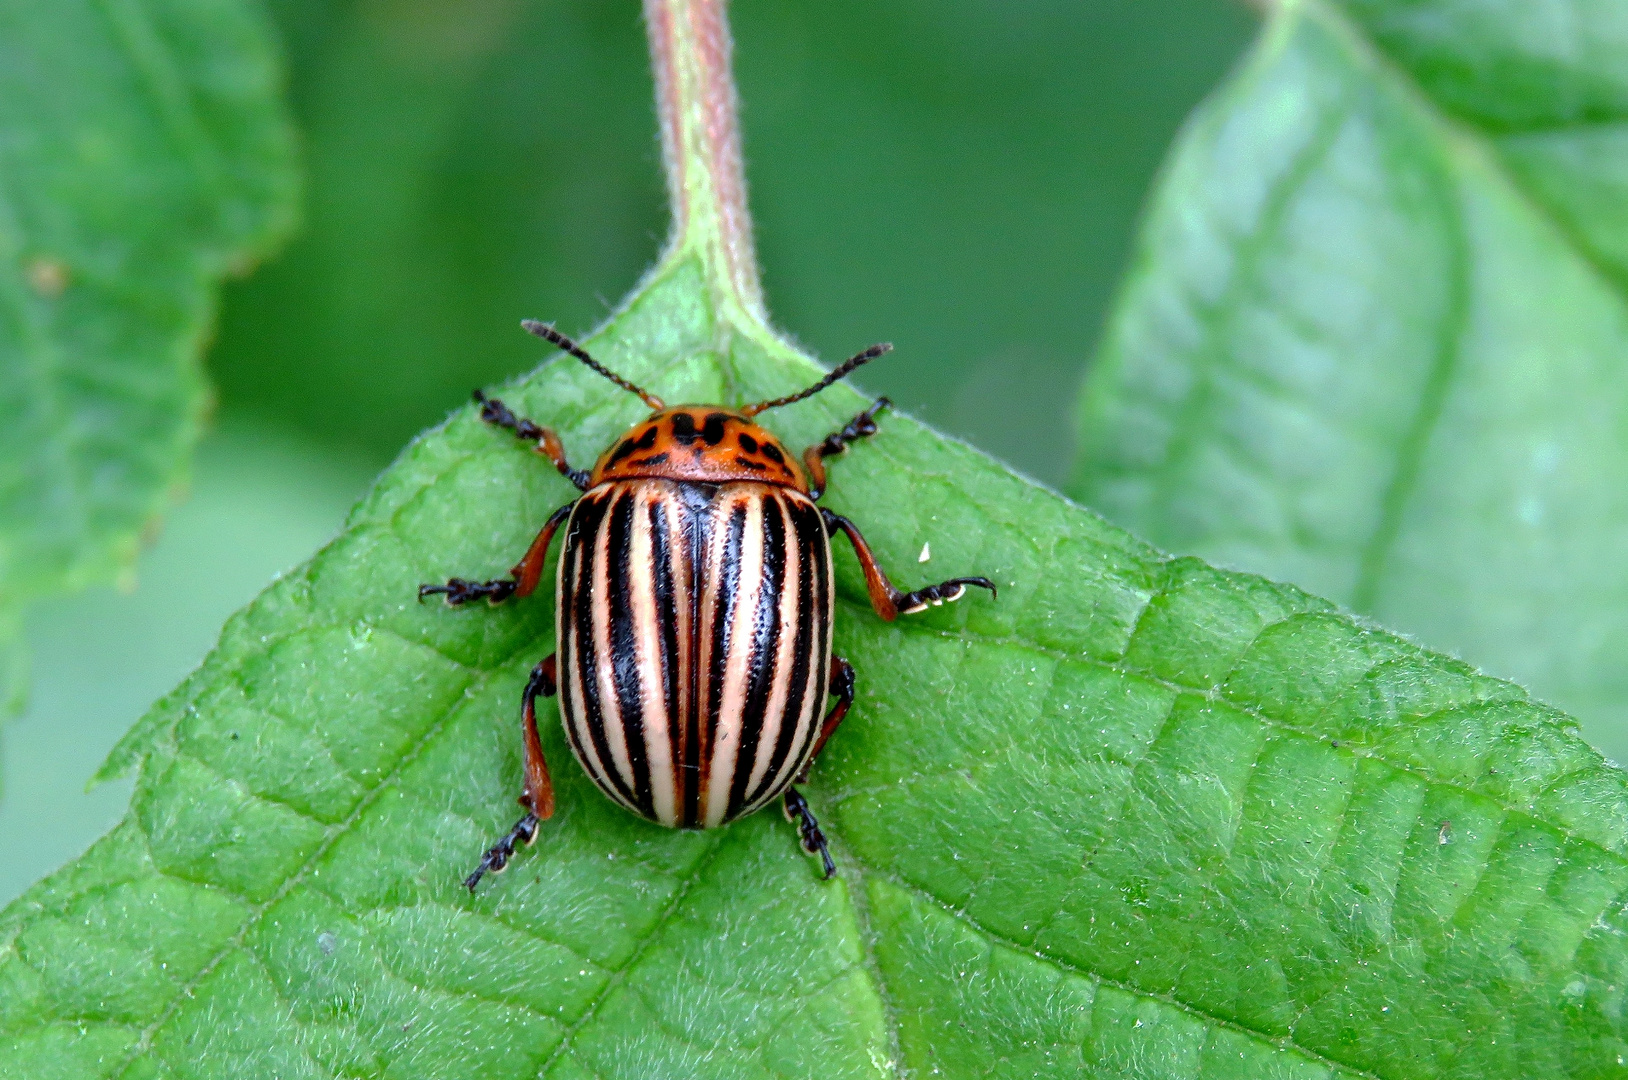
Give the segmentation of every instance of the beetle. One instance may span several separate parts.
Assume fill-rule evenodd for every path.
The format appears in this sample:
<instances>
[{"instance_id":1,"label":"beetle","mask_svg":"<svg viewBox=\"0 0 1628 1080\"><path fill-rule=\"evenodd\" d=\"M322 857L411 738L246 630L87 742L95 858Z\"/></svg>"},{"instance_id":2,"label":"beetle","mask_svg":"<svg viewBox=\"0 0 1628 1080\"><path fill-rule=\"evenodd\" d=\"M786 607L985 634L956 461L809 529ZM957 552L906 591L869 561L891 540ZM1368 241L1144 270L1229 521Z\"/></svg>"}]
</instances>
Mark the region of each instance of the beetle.
<instances>
[{"instance_id":1,"label":"beetle","mask_svg":"<svg viewBox=\"0 0 1628 1080\"><path fill-rule=\"evenodd\" d=\"M449 606L524 598L537 589L555 533L566 529L556 572L556 652L535 665L521 697L525 816L485 854L464 883L472 892L485 873L504 870L520 842L531 844L554 809L553 787L535 723L537 699L556 695L568 745L588 776L612 802L661 825L696 829L722 826L780 798L806 852L821 857L825 879L836 871L827 840L797 787L855 700L854 668L831 649L834 598L831 539L840 531L854 546L875 612L886 621L961 598L970 585L997 592L985 576L958 577L906 593L891 584L854 522L816 504L826 489L825 460L877 431L877 416L890 403L883 397L796 459L753 416L811 397L892 348L884 343L866 348L799 393L734 409L719 405L666 406L661 399L614 373L550 325L526 320L521 325L642 399L653 411L607 449L589 472L570 466L558 435L476 391L482 420L532 445L584 494L552 513L510 576L481 582L459 578L419 587L418 599L440 594Z\"/></svg>"}]
</instances>

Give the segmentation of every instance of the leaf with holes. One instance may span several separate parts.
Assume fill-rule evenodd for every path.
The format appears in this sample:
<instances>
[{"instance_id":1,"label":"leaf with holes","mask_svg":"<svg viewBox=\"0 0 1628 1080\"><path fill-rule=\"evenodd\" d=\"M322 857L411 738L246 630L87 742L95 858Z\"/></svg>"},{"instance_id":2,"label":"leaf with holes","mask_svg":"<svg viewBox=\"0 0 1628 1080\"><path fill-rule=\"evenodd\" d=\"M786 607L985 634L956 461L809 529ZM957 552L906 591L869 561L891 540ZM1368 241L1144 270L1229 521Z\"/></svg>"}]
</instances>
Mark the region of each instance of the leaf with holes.
<instances>
[{"instance_id":1,"label":"leaf with holes","mask_svg":"<svg viewBox=\"0 0 1628 1080\"><path fill-rule=\"evenodd\" d=\"M1112 518L1169 548L1293 581L1527 685L1579 715L1611 753L1628 754L1628 463L1628 101L1628 6L1579 0L1467 4L1444 0L1308 0L1278 5L1250 59L1191 121L1167 166L1082 406L1082 455L1072 491Z\"/></svg>"},{"instance_id":2,"label":"leaf with holes","mask_svg":"<svg viewBox=\"0 0 1628 1080\"><path fill-rule=\"evenodd\" d=\"M207 396L200 360L221 278L260 257L287 232L294 213L293 141L278 91L280 78L264 18L245 0L158 0L149 3L0 1L0 133L0 629L0 710L21 700L16 624L25 601L129 574L140 536L180 481L200 427Z\"/></svg>"},{"instance_id":3,"label":"leaf with holes","mask_svg":"<svg viewBox=\"0 0 1628 1080\"><path fill-rule=\"evenodd\" d=\"M1183 1078L1605 1076L1628 1050L1620 997L1628 956L1628 783L1576 737L1571 721L1509 685L1373 628L1296 589L1162 555L1097 517L902 416L832 466L831 504L863 525L884 564L910 582L930 541L932 576L986 572L1002 591L885 624L872 615L856 560L839 550L836 645L858 668L859 703L818 763L807 792L833 840L840 875L825 883L777 813L708 832L667 831L618 810L575 768L558 725L543 726L560 805L531 848L472 897L459 881L514 816L521 771L517 700L531 665L553 648L550 599L454 609L414 602L418 583L509 566L550 511L576 493L551 468L465 409L409 447L352 515L341 537L231 620L211 657L124 739L107 766L139 775L130 815L107 838L0 913L0 1077L417 1077L432 1078L1008 1076ZM651 0L650 12L679 229L669 256L589 346L615 369L675 401L758 401L809 384L818 369L765 328L729 151L729 94L717 92L722 17L712 0ZM503 391L510 405L558 428L572 457L585 462L643 413L635 400L571 361L554 362ZM840 387L773 416L792 443L811 443L853 415L865 399Z\"/></svg>"}]
</instances>

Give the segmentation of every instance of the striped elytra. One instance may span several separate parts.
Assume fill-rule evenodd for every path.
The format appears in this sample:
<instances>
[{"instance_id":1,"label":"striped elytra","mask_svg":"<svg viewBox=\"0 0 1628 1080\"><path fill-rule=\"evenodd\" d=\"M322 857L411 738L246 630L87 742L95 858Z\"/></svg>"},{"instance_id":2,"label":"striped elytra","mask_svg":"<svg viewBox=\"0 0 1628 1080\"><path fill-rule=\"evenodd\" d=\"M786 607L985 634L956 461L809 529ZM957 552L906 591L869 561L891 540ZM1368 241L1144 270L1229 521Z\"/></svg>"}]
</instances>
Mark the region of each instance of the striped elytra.
<instances>
[{"instance_id":1,"label":"striped elytra","mask_svg":"<svg viewBox=\"0 0 1628 1080\"><path fill-rule=\"evenodd\" d=\"M834 600L831 541L840 531L854 547L875 614L887 621L961 598L969 585L995 590L984 577L958 577L906 593L893 586L854 523L817 505L826 483L825 460L877 432L876 416L889 402L882 398L796 458L752 417L811 396L889 348L872 345L802 392L736 409L714 404L672 407L611 371L550 326L523 324L647 403L653 412L605 449L590 472L571 467L559 435L477 392L481 419L530 445L583 493L551 514L510 576L481 582L457 578L419 588L419 598L441 594L449 605L525 599L540 585L553 537L563 524L565 533L556 569L556 651L535 666L521 699L524 816L483 857L464 885L473 890L484 874L504 870L520 842L531 843L555 807L554 790L537 726L536 701L557 694L566 741L586 774L616 805L660 825L683 828L716 828L780 799L805 851L819 856L827 879L836 871L827 840L797 786L854 702L854 668L831 650Z\"/></svg>"},{"instance_id":2,"label":"striped elytra","mask_svg":"<svg viewBox=\"0 0 1628 1080\"><path fill-rule=\"evenodd\" d=\"M786 487L748 482L713 484L649 479L608 482L588 490L570 514L557 573L556 637L560 708L569 744L587 774L615 803L664 826L712 828L749 813L781 795L807 763L822 719L829 665L833 599L829 541L818 508L806 495Z\"/></svg>"}]
</instances>

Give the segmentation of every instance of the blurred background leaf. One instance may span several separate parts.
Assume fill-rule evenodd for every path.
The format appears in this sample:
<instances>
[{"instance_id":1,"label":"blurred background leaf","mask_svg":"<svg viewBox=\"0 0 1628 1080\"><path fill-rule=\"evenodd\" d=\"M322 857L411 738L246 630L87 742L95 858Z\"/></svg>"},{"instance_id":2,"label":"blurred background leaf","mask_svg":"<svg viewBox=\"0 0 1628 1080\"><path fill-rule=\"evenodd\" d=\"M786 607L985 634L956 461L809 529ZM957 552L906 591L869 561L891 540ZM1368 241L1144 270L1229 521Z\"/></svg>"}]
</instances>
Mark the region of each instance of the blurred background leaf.
<instances>
[{"instance_id":1,"label":"blurred background leaf","mask_svg":"<svg viewBox=\"0 0 1628 1080\"><path fill-rule=\"evenodd\" d=\"M134 597L99 592L40 616L31 633L39 685L33 706L7 734L9 782L28 786L0 804L0 902L69 857L120 817L122 792L77 793L119 735L202 655L224 613L252 599L264 575L309 556L311 535L338 529L343 502L412 435L467 399L471 387L531 368L546 351L516 328L519 317L549 317L576 331L596 324L654 258L667 225L643 28L632 0L268 0L284 45L307 171L303 231L279 258L229 289L211 368L219 388L221 438L203 446L198 493L144 562ZM828 359L878 339L900 346L863 384L1045 480L1061 482L1069 459L1069 403L1133 232L1137 208L1176 126L1248 44L1254 19L1230 0L980 2L739 0L731 6L751 190L769 304L778 322ZM148 633L105 633L97 625L140 626Z\"/></svg>"},{"instance_id":2,"label":"blurred background leaf","mask_svg":"<svg viewBox=\"0 0 1628 1080\"><path fill-rule=\"evenodd\" d=\"M141 538L181 479L200 428L207 395L200 361L222 275L244 271L289 231L297 207L293 144L269 29L257 7L241 0L157 0L145 4L64 0L47 4L0 1L0 531L0 715L22 702L22 665L16 635L24 602L128 575Z\"/></svg>"},{"instance_id":3,"label":"blurred background leaf","mask_svg":"<svg viewBox=\"0 0 1628 1080\"><path fill-rule=\"evenodd\" d=\"M1252 20L1225 0L1001 4L983 0L799 3L792 0L742 0L731 6L752 198L770 311L819 356L844 357L876 339L896 342L897 353L867 373L866 386L1054 484L1065 478L1070 446L1068 401L1095 337L1149 180L1176 126L1247 42ZM232 291L214 363L226 410L246 410L382 464L412 435L466 398L472 386L531 367L544 351L516 328L520 316L548 318L577 331L597 324L651 262L666 228L646 47L636 5L626 0L582 2L383 0L332 4L285 0L273 4L290 46L295 108L306 136L311 188L307 228L284 257Z\"/></svg>"},{"instance_id":4,"label":"blurred background leaf","mask_svg":"<svg viewBox=\"0 0 1628 1080\"><path fill-rule=\"evenodd\" d=\"M1592 740L1621 761L1628 752L1628 231L1628 6L1594 0L1465 4L1446 0L1313 0L1283 5L1249 61L1189 124L1164 175L1081 409L1082 451L1073 492L1158 545L1293 581L1522 684L1581 717Z\"/></svg>"}]
</instances>

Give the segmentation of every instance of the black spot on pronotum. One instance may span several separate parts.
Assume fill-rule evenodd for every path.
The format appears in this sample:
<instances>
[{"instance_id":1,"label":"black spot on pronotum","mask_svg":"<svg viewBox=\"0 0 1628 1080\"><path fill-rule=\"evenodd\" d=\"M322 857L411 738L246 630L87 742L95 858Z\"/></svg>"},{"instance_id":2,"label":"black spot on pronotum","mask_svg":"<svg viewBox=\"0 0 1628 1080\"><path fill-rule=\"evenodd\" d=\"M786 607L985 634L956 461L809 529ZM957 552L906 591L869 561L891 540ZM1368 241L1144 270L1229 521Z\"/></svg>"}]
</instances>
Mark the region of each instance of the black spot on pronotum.
<instances>
[{"instance_id":1,"label":"black spot on pronotum","mask_svg":"<svg viewBox=\"0 0 1628 1080\"><path fill-rule=\"evenodd\" d=\"M760 462L754 461L739 455L737 455L734 460L736 464L756 471L765 471L768 467Z\"/></svg>"},{"instance_id":2,"label":"black spot on pronotum","mask_svg":"<svg viewBox=\"0 0 1628 1080\"><path fill-rule=\"evenodd\" d=\"M640 449L649 449L654 446L658 436L658 430L655 425L651 425L642 432L635 445Z\"/></svg>"},{"instance_id":3,"label":"black spot on pronotum","mask_svg":"<svg viewBox=\"0 0 1628 1080\"><path fill-rule=\"evenodd\" d=\"M742 432L738 437L738 442L742 449L748 453L757 453L759 446L757 440L748 433Z\"/></svg>"},{"instance_id":4,"label":"black spot on pronotum","mask_svg":"<svg viewBox=\"0 0 1628 1080\"><path fill-rule=\"evenodd\" d=\"M706 442L711 445L716 445L722 441L724 435L727 416L723 413L714 412L708 415L705 420L701 433Z\"/></svg>"},{"instance_id":5,"label":"black spot on pronotum","mask_svg":"<svg viewBox=\"0 0 1628 1080\"><path fill-rule=\"evenodd\" d=\"M610 464L615 464L635 451L636 447L634 441L630 439L625 439L617 448L610 460Z\"/></svg>"},{"instance_id":6,"label":"black spot on pronotum","mask_svg":"<svg viewBox=\"0 0 1628 1080\"><path fill-rule=\"evenodd\" d=\"M763 454L772 461L777 464L783 464L785 459L783 454L779 447L772 443L765 443L762 448Z\"/></svg>"},{"instance_id":7,"label":"black spot on pronotum","mask_svg":"<svg viewBox=\"0 0 1628 1080\"><path fill-rule=\"evenodd\" d=\"M667 452L662 452L646 458L631 462L632 465L641 467L658 465L667 461L669 456Z\"/></svg>"},{"instance_id":8,"label":"black spot on pronotum","mask_svg":"<svg viewBox=\"0 0 1628 1080\"><path fill-rule=\"evenodd\" d=\"M687 445L694 442L697 436L694 417L688 413L678 413L673 416L671 421L674 438L679 442Z\"/></svg>"}]
</instances>

